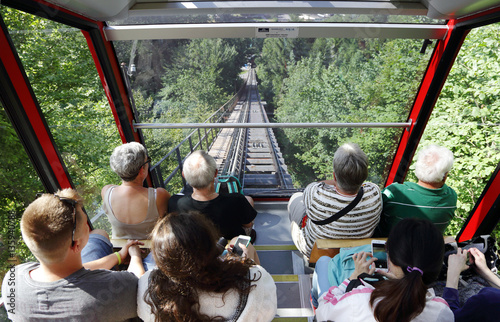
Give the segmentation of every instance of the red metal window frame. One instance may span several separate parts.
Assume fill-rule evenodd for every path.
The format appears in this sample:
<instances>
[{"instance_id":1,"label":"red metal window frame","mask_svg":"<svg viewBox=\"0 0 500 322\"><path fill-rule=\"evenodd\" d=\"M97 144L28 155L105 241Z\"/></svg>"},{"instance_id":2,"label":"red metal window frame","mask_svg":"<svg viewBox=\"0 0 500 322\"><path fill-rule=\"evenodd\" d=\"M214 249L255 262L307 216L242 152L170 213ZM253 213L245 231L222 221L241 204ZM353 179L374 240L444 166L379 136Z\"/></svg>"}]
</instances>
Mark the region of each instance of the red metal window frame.
<instances>
[{"instance_id":1,"label":"red metal window frame","mask_svg":"<svg viewBox=\"0 0 500 322\"><path fill-rule=\"evenodd\" d=\"M95 22L99 27L100 36L106 48L107 56L109 57L114 76L118 84L122 102L125 108L128 120L127 126L131 129L133 129L134 114L130 104L129 98L124 83L116 57L114 49L111 43L105 39L103 28L104 28L104 23L100 22ZM114 101L100 61L92 39L89 32L81 30L86 39L98 73L103 85L104 90L112 111L119 134L123 143L130 142L128 141L124 132L123 125L119 118L116 106ZM143 143L137 131L133 131L135 141Z\"/></svg>"},{"instance_id":2,"label":"red metal window frame","mask_svg":"<svg viewBox=\"0 0 500 322\"><path fill-rule=\"evenodd\" d=\"M420 117L424 106L424 102L428 96L432 84L437 74L438 68L442 63L445 51L450 44L450 41L455 30L456 19L448 22L449 31L444 40L438 40L418 91L407 121L412 120L412 124L409 129L404 131L402 135L391 167L385 185L385 187L395 182L396 175L400 167L405 167L405 177L410 165L415 150L411 151L411 157L407 159L403 157L408 147L409 143L417 122L426 124L429 118L430 114L424 119ZM450 63L445 75L439 75L444 77L442 82L439 86L439 89L434 98L431 109L431 112L442 88L446 80L448 74L458 53L461 42ZM423 132L417 133L418 137L415 143L415 149L420 139ZM401 183L404 180L396 180ZM466 33L461 40L465 39Z\"/></svg>"},{"instance_id":3,"label":"red metal window frame","mask_svg":"<svg viewBox=\"0 0 500 322\"><path fill-rule=\"evenodd\" d=\"M0 58L4 65L11 81L15 89L17 96L21 102L26 114L47 159L56 178L60 188L72 188L71 181L64 165L55 145L51 134L47 127L41 111L32 91L23 67L20 63L17 53L11 46L8 36L1 29L0 32Z\"/></svg>"}]
</instances>

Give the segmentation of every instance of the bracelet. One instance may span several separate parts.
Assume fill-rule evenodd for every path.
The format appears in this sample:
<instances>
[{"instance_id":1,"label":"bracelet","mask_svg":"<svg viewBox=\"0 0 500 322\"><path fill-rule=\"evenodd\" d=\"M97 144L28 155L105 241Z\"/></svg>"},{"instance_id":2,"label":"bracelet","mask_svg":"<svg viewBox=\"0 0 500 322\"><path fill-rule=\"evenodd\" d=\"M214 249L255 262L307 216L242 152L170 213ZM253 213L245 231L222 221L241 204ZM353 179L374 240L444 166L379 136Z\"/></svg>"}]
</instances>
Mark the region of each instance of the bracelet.
<instances>
[{"instance_id":1,"label":"bracelet","mask_svg":"<svg viewBox=\"0 0 500 322\"><path fill-rule=\"evenodd\" d=\"M121 257L119 253L120 252L115 252L113 253L117 256L118 260L118 265L120 265L122 261Z\"/></svg>"}]
</instances>

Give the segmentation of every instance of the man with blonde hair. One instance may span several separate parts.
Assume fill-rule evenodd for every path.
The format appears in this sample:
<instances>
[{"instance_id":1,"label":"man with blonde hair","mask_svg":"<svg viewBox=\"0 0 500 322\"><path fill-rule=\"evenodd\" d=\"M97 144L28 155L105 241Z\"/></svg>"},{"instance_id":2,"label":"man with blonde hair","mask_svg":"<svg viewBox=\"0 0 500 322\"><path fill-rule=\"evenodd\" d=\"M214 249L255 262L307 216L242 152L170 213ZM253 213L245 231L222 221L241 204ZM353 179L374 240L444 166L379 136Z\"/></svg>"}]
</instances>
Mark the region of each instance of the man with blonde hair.
<instances>
[{"instance_id":1,"label":"man with blonde hair","mask_svg":"<svg viewBox=\"0 0 500 322\"><path fill-rule=\"evenodd\" d=\"M2 295L9 318L16 322L34 319L66 320L77 321L121 321L136 317L136 295L138 278L144 273L141 258L141 254L136 241L130 241L118 252L113 253L106 232L97 230L90 233L86 215L82 209L82 202L75 190L67 189L52 194L43 194L29 205L24 212L21 221L21 229L24 241L39 262L31 262L12 267L4 279L2 286ZM129 271L117 272L106 270L130 258Z\"/></svg>"},{"instance_id":2,"label":"man with blonde hair","mask_svg":"<svg viewBox=\"0 0 500 322\"><path fill-rule=\"evenodd\" d=\"M383 211L380 223L376 231L377 236L387 237L394 226L401 220L405 218L416 218L427 219L434 223L443 234L454 215L456 209L457 195L453 189L445 184L448 174L452 167L454 159L453 154L449 149L435 145L429 145L421 150L418 155L415 165L415 172L418 182L393 183L385 188L382 193L383 201Z\"/></svg>"},{"instance_id":3,"label":"man with blonde hair","mask_svg":"<svg viewBox=\"0 0 500 322\"><path fill-rule=\"evenodd\" d=\"M330 238L335 239L357 239L371 237L373 232L379 221L382 205L380 189L375 183L365 182L368 176L368 159L366 155L357 144L347 143L338 148L334 155L333 166L333 179L309 184L302 193L296 193L289 199L288 210L291 223L291 230L292 238L296 246L305 256L309 257L316 239Z\"/></svg>"}]
</instances>

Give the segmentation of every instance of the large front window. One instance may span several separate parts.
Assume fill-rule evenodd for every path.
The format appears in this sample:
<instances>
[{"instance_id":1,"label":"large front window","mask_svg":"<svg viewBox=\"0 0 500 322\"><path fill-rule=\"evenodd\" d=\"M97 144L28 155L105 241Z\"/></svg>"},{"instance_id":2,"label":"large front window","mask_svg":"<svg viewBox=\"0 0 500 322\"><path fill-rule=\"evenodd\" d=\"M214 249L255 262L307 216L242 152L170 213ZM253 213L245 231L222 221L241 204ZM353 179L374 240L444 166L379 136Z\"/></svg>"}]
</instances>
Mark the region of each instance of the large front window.
<instances>
[{"instance_id":1,"label":"large front window","mask_svg":"<svg viewBox=\"0 0 500 322\"><path fill-rule=\"evenodd\" d=\"M406 121L433 47L429 46L425 52L421 53L424 41L411 39L355 39L321 38L313 39L293 38L277 39L273 38L255 39L199 39L114 41L119 61L125 64L136 106L139 123L201 123L238 91L251 67L255 67L258 78L258 90L271 122L288 123L402 123ZM370 159L369 180L383 186L403 128L306 128L275 129L274 133L295 187L300 188L313 181L331 178L333 155L338 146L346 142L358 143ZM154 161L158 161L179 143L193 129L143 129L143 135ZM160 166L165 177L176 166L175 153L170 160ZM175 193L180 185L173 180L170 188ZM186 143L182 152L188 151L190 146Z\"/></svg>"}]
</instances>

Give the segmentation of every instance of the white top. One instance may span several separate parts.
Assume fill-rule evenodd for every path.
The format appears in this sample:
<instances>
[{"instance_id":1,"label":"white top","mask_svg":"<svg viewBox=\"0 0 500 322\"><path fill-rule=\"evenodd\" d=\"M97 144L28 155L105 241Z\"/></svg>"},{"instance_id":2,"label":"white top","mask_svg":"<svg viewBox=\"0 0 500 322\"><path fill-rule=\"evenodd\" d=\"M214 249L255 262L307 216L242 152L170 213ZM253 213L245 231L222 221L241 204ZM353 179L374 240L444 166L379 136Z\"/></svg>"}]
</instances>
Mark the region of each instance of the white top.
<instances>
[{"instance_id":1,"label":"white top","mask_svg":"<svg viewBox=\"0 0 500 322\"><path fill-rule=\"evenodd\" d=\"M256 286L250 290L246 306L237 321L252 321L261 322L274 320L277 310L277 298L276 287L270 274L262 266L256 265L250 268L250 277L253 279L260 276L260 279L251 283ZM226 319L230 319L234 315L239 302L239 296L237 290L231 290L224 294L201 292L199 294L200 312L208 316L221 316ZM147 289L149 278L151 271L147 271L139 280L137 296L138 312L138 316L145 322L154 321L154 317L151 313L150 306L144 300L144 294Z\"/></svg>"},{"instance_id":2,"label":"white top","mask_svg":"<svg viewBox=\"0 0 500 322\"><path fill-rule=\"evenodd\" d=\"M317 322L332 320L336 322L341 322L345 321L354 322L376 321L369 303L371 294L375 288L369 284L361 285L346 293L346 289L349 283L347 278L341 285L332 287L320 297L318 309L316 311ZM446 301L440 297L436 297L433 288L427 290L426 299L426 304L424 310L415 318L411 321L420 322L454 322L454 316Z\"/></svg>"}]
</instances>

